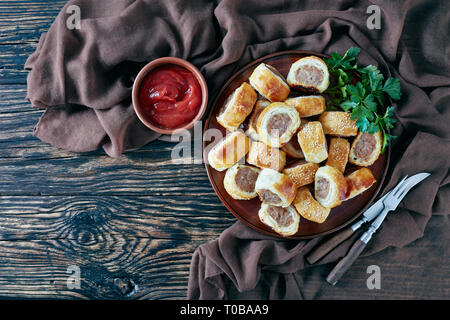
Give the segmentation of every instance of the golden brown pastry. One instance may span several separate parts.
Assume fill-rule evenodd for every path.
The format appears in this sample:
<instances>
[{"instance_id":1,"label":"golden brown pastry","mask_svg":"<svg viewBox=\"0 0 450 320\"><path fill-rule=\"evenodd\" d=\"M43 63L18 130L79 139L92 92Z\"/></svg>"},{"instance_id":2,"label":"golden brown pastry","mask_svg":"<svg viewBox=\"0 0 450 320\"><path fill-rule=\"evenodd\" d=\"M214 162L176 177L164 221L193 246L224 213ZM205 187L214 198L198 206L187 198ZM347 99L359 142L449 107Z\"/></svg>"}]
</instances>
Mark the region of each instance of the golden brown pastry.
<instances>
[{"instance_id":1,"label":"golden brown pastry","mask_svg":"<svg viewBox=\"0 0 450 320\"><path fill-rule=\"evenodd\" d=\"M379 132L372 134L359 132L357 136L352 143L349 155L349 162L356 165L361 166L369 166L373 164L378 158L380 154L382 146L383 140L382 134L379 130Z\"/></svg>"},{"instance_id":2,"label":"golden brown pastry","mask_svg":"<svg viewBox=\"0 0 450 320\"><path fill-rule=\"evenodd\" d=\"M289 176L296 185L298 187L304 186L314 182L315 174L318 169L319 169L319 165L315 163L310 163L306 161L302 160L291 164L283 169L283 173Z\"/></svg>"},{"instance_id":3,"label":"golden brown pastry","mask_svg":"<svg viewBox=\"0 0 450 320\"><path fill-rule=\"evenodd\" d=\"M219 124L225 128L231 131L236 131L244 120L245 120L252 110L257 98L257 94L254 90L249 84L245 82L239 87L228 97L216 118Z\"/></svg>"},{"instance_id":4,"label":"golden brown pastry","mask_svg":"<svg viewBox=\"0 0 450 320\"><path fill-rule=\"evenodd\" d=\"M347 183L347 187L346 200L353 198L362 193L371 187L376 181L370 169L366 168L362 168L355 171L345 177Z\"/></svg>"},{"instance_id":5,"label":"golden brown pastry","mask_svg":"<svg viewBox=\"0 0 450 320\"><path fill-rule=\"evenodd\" d=\"M259 140L263 142L269 146L277 148L281 147L287 143L297 131L301 122L299 115L295 108L286 104L279 102L272 103L262 111L258 118L256 127Z\"/></svg>"},{"instance_id":6,"label":"golden brown pastry","mask_svg":"<svg viewBox=\"0 0 450 320\"><path fill-rule=\"evenodd\" d=\"M294 183L287 175L283 174L271 169L263 169L260 173L257 180L255 185L255 189L259 197L262 202L276 206L286 207L290 205L294 199L296 192L296 187Z\"/></svg>"},{"instance_id":7,"label":"golden brown pastry","mask_svg":"<svg viewBox=\"0 0 450 320\"><path fill-rule=\"evenodd\" d=\"M225 189L228 193L233 199L242 200L248 200L257 197L257 194L255 190L255 184L260 171L260 169L251 166L239 164L235 164L235 165L228 169L225 175L224 180L224 185Z\"/></svg>"},{"instance_id":8,"label":"golden brown pastry","mask_svg":"<svg viewBox=\"0 0 450 320\"><path fill-rule=\"evenodd\" d=\"M257 141L258 139L258 135L256 130L256 126L258 118L261 113L266 107L270 105L270 101L263 99L258 99L256 102L249 120L248 124L248 128L246 132L246 133L252 140Z\"/></svg>"},{"instance_id":9,"label":"golden brown pastry","mask_svg":"<svg viewBox=\"0 0 450 320\"><path fill-rule=\"evenodd\" d=\"M344 173L348 161L348 157L350 149L350 143L346 139L342 138L336 138L334 137L330 139L327 163L325 164L333 167L337 169L342 173Z\"/></svg>"},{"instance_id":10,"label":"golden brown pastry","mask_svg":"<svg viewBox=\"0 0 450 320\"><path fill-rule=\"evenodd\" d=\"M320 116L319 120L322 124L323 129L325 134L343 137L349 137L357 135L358 129L356 125L356 121L350 119L351 114L346 112L340 111L328 111L330 112L325 112Z\"/></svg>"},{"instance_id":11,"label":"golden brown pastry","mask_svg":"<svg viewBox=\"0 0 450 320\"><path fill-rule=\"evenodd\" d=\"M270 101L275 102L284 101L288 96L290 92L290 88L283 76L272 66L268 64L260 63L254 70L249 79L250 84L264 97Z\"/></svg>"},{"instance_id":12,"label":"golden brown pastry","mask_svg":"<svg viewBox=\"0 0 450 320\"><path fill-rule=\"evenodd\" d=\"M283 236L289 236L293 235L297 232L299 227L300 217L297 212L292 206L284 207L273 206L262 202L258 215L261 222L271 227L274 231Z\"/></svg>"},{"instance_id":13,"label":"golden brown pastry","mask_svg":"<svg viewBox=\"0 0 450 320\"><path fill-rule=\"evenodd\" d=\"M303 125L302 125L297 135L299 143L304 154L305 158L308 162L319 163L323 161L328 158L327 144L324 132L323 131L321 123L317 121L311 121Z\"/></svg>"},{"instance_id":14,"label":"golden brown pastry","mask_svg":"<svg viewBox=\"0 0 450 320\"><path fill-rule=\"evenodd\" d=\"M218 171L222 171L232 166L245 156L249 152L250 139L241 131L236 131L226 135L226 137L220 141L215 145L212 148L208 153L208 164L212 167Z\"/></svg>"},{"instance_id":15,"label":"golden brown pastry","mask_svg":"<svg viewBox=\"0 0 450 320\"><path fill-rule=\"evenodd\" d=\"M301 216L306 219L318 223L323 223L326 219L330 213L330 209L322 206L320 203L315 200L310 191L307 187L302 187L297 190L296 196L293 202L294 207Z\"/></svg>"},{"instance_id":16,"label":"golden brown pastry","mask_svg":"<svg viewBox=\"0 0 450 320\"><path fill-rule=\"evenodd\" d=\"M299 114L301 118L308 117L321 114L326 111L326 105L325 98L321 96L299 96L297 97L289 98L284 101L287 104L295 107Z\"/></svg>"},{"instance_id":17,"label":"golden brown pastry","mask_svg":"<svg viewBox=\"0 0 450 320\"><path fill-rule=\"evenodd\" d=\"M297 136L295 134L288 143L281 148L287 155L293 158L300 159L304 159L304 155L298 142Z\"/></svg>"},{"instance_id":18,"label":"golden brown pastry","mask_svg":"<svg viewBox=\"0 0 450 320\"><path fill-rule=\"evenodd\" d=\"M294 88L309 92L317 93L321 93L327 89L329 85L329 74L327 66L323 60L317 57L313 56L308 56L298 60L292 64L287 77L287 81L289 85Z\"/></svg>"},{"instance_id":19,"label":"golden brown pastry","mask_svg":"<svg viewBox=\"0 0 450 320\"><path fill-rule=\"evenodd\" d=\"M341 204L346 197L347 183L342 173L333 167L329 166L323 166L318 169L315 176L315 183L314 187L315 191L315 197L318 202L323 206L327 208L332 208L337 206Z\"/></svg>"},{"instance_id":20,"label":"golden brown pastry","mask_svg":"<svg viewBox=\"0 0 450 320\"><path fill-rule=\"evenodd\" d=\"M283 151L276 148L272 148L268 146L261 142L253 141L251 144L249 152L247 158L247 163L262 168L269 168L277 171L281 171L286 163L286 153Z\"/></svg>"}]
</instances>

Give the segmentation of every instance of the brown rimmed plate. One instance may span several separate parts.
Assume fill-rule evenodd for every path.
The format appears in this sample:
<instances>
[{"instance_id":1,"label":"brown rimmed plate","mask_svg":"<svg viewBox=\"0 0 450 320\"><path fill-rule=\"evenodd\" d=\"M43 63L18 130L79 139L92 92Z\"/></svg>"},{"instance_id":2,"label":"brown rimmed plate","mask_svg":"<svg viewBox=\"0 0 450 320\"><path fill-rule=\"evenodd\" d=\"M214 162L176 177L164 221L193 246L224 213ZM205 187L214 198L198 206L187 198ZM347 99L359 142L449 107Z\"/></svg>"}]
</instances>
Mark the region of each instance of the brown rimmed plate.
<instances>
[{"instance_id":1,"label":"brown rimmed plate","mask_svg":"<svg viewBox=\"0 0 450 320\"><path fill-rule=\"evenodd\" d=\"M333 208L325 222L320 224L301 218L298 232L292 236L282 238L297 239L307 239L331 233L337 231L350 223L360 216L371 204L376 197L383 183L387 172L390 154L389 146L373 165L369 167L377 181L369 190L354 198L344 202L340 206ZM242 68L227 81L213 101L210 107L210 111L204 125L204 132L210 129L219 129L225 137L226 130L216 121L216 116L229 95L244 82L248 82L249 77L256 66L261 63L266 63L275 67L282 75L286 77L292 63L303 57L312 55L328 59L327 55L309 51L292 50L274 53L255 60ZM281 238L282 237L260 221L257 214L261 204L258 198L250 200L235 200L225 190L223 182L226 171L219 172L207 164L207 152L210 148L208 144L218 142L203 139L203 154L207 172L211 185L222 202L235 217L252 228L268 235ZM348 163L346 173L357 169Z\"/></svg>"}]
</instances>

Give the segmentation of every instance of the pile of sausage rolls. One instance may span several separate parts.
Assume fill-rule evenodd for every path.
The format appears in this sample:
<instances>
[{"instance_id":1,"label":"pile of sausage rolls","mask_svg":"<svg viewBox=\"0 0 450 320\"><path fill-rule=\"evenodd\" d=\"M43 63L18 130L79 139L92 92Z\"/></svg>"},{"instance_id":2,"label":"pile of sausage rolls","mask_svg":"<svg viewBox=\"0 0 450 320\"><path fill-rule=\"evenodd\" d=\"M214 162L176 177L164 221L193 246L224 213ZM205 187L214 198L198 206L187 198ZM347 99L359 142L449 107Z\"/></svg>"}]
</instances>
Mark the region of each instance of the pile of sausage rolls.
<instances>
[{"instance_id":1,"label":"pile of sausage rolls","mask_svg":"<svg viewBox=\"0 0 450 320\"><path fill-rule=\"evenodd\" d=\"M216 118L218 123L228 130L226 137L217 143L208 153L208 163L217 171L226 171L223 182L225 189L234 200L249 200L257 197L262 201L258 215L260 220L282 236L291 236L298 232L300 217L318 223L323 223L329 215L331 209L369 189L376 181L369 167L376 161L380 154L383 137L380 132L375 134L361 133L349 113L342 111L326 111L325 97L321 95L329 85L329 75L327 67L323 60L314 56L309 56L300 59L293 63L286 78L271 65L262 63L255 68L248 81L243 83L226 100ZM353 164L352 168L347 168L348 163Z\"/></svg>"}]
</instances>

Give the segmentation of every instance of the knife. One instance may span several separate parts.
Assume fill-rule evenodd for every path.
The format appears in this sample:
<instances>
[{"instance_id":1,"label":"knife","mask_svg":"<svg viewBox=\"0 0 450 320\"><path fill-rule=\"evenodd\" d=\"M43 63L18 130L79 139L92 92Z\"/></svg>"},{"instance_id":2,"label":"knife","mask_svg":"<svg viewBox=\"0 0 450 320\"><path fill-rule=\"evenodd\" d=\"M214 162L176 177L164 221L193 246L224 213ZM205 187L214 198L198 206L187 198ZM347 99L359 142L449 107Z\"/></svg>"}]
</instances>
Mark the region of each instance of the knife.
<instances>
[{"instance_id":1,"label":"knife","mask_svg":"<svg viewBox=\"0 0 450 320\"><path fill-rule=\"evenodd\" d=\"M373 220L377 216L381 213L384 207L383 202L385 198L389 195L392 189L381 198L377 201L368 209L363 213L363 217L355 223L349 227L345 228L337 233L332 237L319 246L310 253L307 257L307 261L311 264L315 263L336 247L341 243L347 239L352 235L364 224ZM405 178L399 183L404 182Z\"/></svg>"},{"instance_id":2,"label":"knife","mask_svg":"<svg viewBox=\"0 0 450 320\"><path fill-rule=\"evenodd\" d=\"M355 243L351 248L346 256L342 258L329 274L326 281L334 286L350 267L356 259L362 252L374 234L380 226L389 212L395 210L400 202L412 188L430 175L429 173L419 173L399 183L383 201L383 205L384 207L382 211L368 229Z\"/></svg>"}]
</instances>

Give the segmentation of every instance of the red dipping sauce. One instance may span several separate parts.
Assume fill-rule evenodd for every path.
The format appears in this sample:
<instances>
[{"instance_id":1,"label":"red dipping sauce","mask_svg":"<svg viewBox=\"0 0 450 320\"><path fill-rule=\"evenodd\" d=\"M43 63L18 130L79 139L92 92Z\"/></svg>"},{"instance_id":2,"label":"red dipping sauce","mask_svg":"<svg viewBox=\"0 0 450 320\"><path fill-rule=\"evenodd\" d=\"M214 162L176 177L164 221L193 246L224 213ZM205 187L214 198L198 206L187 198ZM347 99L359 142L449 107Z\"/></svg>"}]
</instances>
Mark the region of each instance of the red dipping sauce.
<instances>
[{"instance_id":1,"label":"red dipping sauce","mask_svg":"<svg viewBox=\"0 0 450 320\"><path fill-rule=\"evenodd\" d=\"M139 101L146 116L155 124L163 128L173 129L189 122L194 119L198 112L202 102L202 96L201 87L194 74L182 67L174 65L164 65L150 71L143 80L139 92Z\"/></svg>"}]
</instances>

